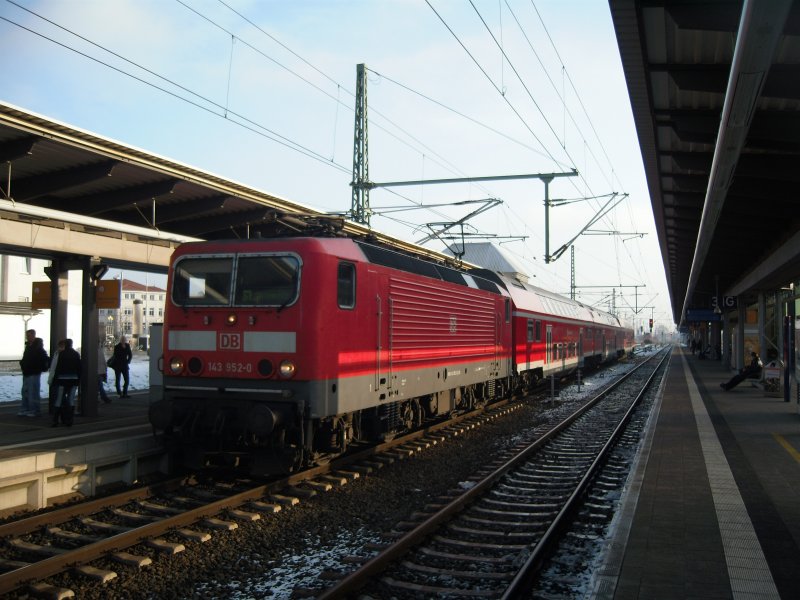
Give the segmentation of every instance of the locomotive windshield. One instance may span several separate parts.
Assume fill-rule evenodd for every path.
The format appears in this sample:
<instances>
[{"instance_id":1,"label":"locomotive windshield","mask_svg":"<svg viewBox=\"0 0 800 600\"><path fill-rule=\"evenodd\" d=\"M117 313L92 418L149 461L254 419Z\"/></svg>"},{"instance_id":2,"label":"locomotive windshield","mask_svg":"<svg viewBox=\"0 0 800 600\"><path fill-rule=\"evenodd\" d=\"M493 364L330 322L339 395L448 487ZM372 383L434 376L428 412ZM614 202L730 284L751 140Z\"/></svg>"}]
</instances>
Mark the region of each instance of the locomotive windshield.
<instances>
[{"instance_id":1,"label":"locomotive windshield","mask_svg":"<svg viewBox=\"0 0 800 600\"><path fill-rule=\"evenodd\" d=\"M297 258L292 256L240 256L238 260L236 281L235 300L235 305L272 305L285 306L293 302L296 297L299 278L299 262Z\"/></svg>"},{"instance_id":2,"label":"locomotive windshield","mask_svg":"<svg viewBox=\"0 0 800 600\"><path fill-rule=\"evenodd\" d=\"M298 257L287 255L238 255L240 256L187 257L180 260L175 267L172 288L172 300L179 306L253 306L260 305L285 307L297 298L300 264Z\"/></svg>"},{"instance_id":3,"label":"locomotive windshield","mask_svg":"<svg viewBox=\"0 0 800 600\"><path fill-rule=\"evenodd\" d=\"M233 256L225 257L185 258L176 265L172 287L172 299L178 306L226 306L230 304L230 297L233 262Z\"/></svg>"}]
</instances>

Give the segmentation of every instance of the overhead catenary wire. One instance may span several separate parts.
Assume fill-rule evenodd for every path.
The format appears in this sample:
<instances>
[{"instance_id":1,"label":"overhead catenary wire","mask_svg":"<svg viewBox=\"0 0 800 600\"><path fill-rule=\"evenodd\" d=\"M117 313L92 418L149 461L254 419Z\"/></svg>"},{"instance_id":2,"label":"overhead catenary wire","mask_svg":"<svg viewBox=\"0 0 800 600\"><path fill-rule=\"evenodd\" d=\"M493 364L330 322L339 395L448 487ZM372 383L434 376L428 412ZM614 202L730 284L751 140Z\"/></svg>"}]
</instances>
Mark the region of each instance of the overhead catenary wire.
<instances>
[{"instance_id":1,"label":"overhead catenary wire","mask_svg":"<svg viewBox=\"0 0 800 600\"><path fill-rule=\"evenodd\" d=\"M512 103L508 100L494 81L479 62L473 55L450 26L433 6L429 0L425 0L426 3L440 20L478 68L484 76L501 96L512 111L532 136L540 145L546 154L556 165L558 162L539 137L521 114Z\"/></svg>"},{"instance_id":2,"label":"overhead catenary wire","mask_svg":"<svg viewBox=\"0 0 800 600\"><path fill-rule=\"evenodd\" d=\"M355 99L355 94L314 65L271 34L221 0L217 0L223 5L255 28L329 81L337 86L337 96L334 100L334 96L295 71L265 53L240 37L236 36L239 40L264 58L283 69L332 99L339 103L338 91L343 89ZM464 173L449 161L380 111L371 106L371 114L379 116L439 160L433 161L446 170L463 175ZM196 9L188 5L182 0L174 0L179 4L183 6L210 24L229 35L236 35ZM370 125L375 126L416 152L422 152L378 123L372 121ZM351 106L346 107L352 111Z\"/></svg>"},{"instance_id":3,"label":"overhead catenary wire","mask_svg":"<svg viewBox=\"0 0 800 600\"><path fill-rule=\"evenodd\" d=\"M426 0L427 4L479 69L484 76L501 96L503 100L520 119L537 141L554 160L553 155L538 136L534 133L519 111L510 101L475 57L438 11L434 8L430 1ZM501 51L506 60L533 103L539 111L556 140L558 140L558 136L546 116L505 51L472 1L470 3L494 42ZM594 194L587 179L581 175L588 191L584 192L585 196ZM564 152L574 164L576 163L564 147ZM580 192L574 181L569 183Z\"/></svg>"},{"instance_id":4,"label":"overhead catenary wire","mask_svg":"<svg viewBox=\"0 0 800 600\"><path fill-rule=\"evenodd\" d=\"M534 0L530 0L534 11L536 14L554 51L566 74L567 82L568 80L593 132L612 170L612 179L616 173L610 158L589 114L573 81L567 70L555 44L543 19L536 6ZM618 181L621 185L621 189L624 189L623 183ZM610 187L614 187L612 182Z\"/></svg>"},{"instance_id":5,"label":"overhead catenary wire","mask_svg":"<svg viewBox=\"0 0 800 600\"><path fill-rule=\"evenodd\" d=\"M0 19L56 45L139 82L165 93L214 115L227 120L302 154L326 164L332 164L324 156L238 113L228 110L226 115L226 107L125 57L92 41L45 17L11 0L6 1L99 49L189 94L213 107L206 106L165 88L145 79L43 34L3 16ZM333 163L335 167L348 173L351 171L344 166ZM231 115L243 121L237 121L230 119ZM213 108L218 109L223 112L216 112Z\"/></svg>"},{"instance_id":6,"label":"overhead catenary wire","mask_svg":"<svg viewBox=\"0 0 800 600\"><path fill-rule=\"evenodd\" d=\"M616 172L606 149L588 112L579 92L566 68L558 50L541 15L532 0L531 3L561 66L562 74L562 81L565 75L569 83L606 160L611 173L609 178L605 171L587 138L581 131L580 126L572 114L566 107L564 93L559 93L557 87L553 81L511 6L504 0L509 11L514 18L531 51L538 61L551 85L565 108L565 114L569 114L570 119L584 141L584 149L589 155L600 170L607 182L613 187L614 180L621 184L616 176ZM620 262L619 241L614 239L617 272L621 274L622 270ZM506 54L505 48L497 42L496 38L492 35L495 42L504 54L513 68L513 64ZM625 247L625 252L631 261L635 263L627 247ZM485 20L481 17L485 27L491 33ZM582 178L589 189L588 181L582 175ZM478 12L476 6L470 1L474 10ZM614 219L613 214L608 217ZM632 217L630 222L635 223ZM640 266L636 265L637 272ZM641 256L641 249L638 250ZM628 207L630 212L630 203ZM546 116L542 116L547 120Z\"/></svg>"},{"instance_id":7,"label":"overhead catenary wire","mask_svg":"<svg viewBox=\"0 0 800 600\"><path fill-rule=\"evenodd\" d=\"M153 84L147 81L142 81L145 83L172 95L183 100L191 103L197 105L202 105L206 102L211 102L205 96L197 95L191 97L198 97L199 102L197 103L190 102L191 99L186 99L183 95L179 94L175 95L175 90L168 89L170 88L163 89L163 87L153 86ZM339 84L335 84L337 85L337 91L331 94L327 94L334 100L334 104L337 108L337 114L340 106L344 106L339 97L340 93L344 93L346 91L344 87L340 89ZM322 156L321 154L316 152L311 148L306 148L318 156L312 157L316 160L320 162L323 158L327 164L331 163L333 159L332 158L333 155L329 155L325 151L326 156ZM216 105L223 113L224 118L224 111L229 108L231 97L226 94L225 101L221 103ZM238 117L235 113L230 115L229 121L234 124L239 125ZM338 170L342 172L342 173L347 172L349 173L349 168L344 167L344 165L338 165ZM527 220L529 220L529 216L519 216L525 220L518 220L517 225L523 224ZM168 79L164 78L164 81L168 82L172 86L180 86L176 82ZM528 146L528 149L534 152L539 152L543 156L547 156L546 154L542 153L537 149L532 147L533 146ZM252 120L253 125L257 130L259 126L260 127L264 127ZM141 82L141 79L136 77L136 73L134 71L133 75L126 73L126 75L131 76L135 79L139 79ZM204 106L199 106L204 110L209 110L209 106L213 106L211 104ZM240 60L240 54L237 48L236 57L236 61ZM213 109L210 111L219 116L219 111ZM508 52L508 45L506 40L504 51ZM404 199L404 201L408 200L410 202L414 202L410 200L399 195L397 196ZM186 91L190 94L195 94L187 88L186 87ZM92 60L97 60L102 64L104 64L102 60L92 58ZM325 92L324 87L318 86L321 91ZM287 137L288 143L292 143L294 141ZM418 148L414 148L414 144L406 144L408 145L416 150ZM111 68L119 71L118 67L112 66ZM431 156L434 154L430 151L426 156ZM238 45L240 38L236 38L236 44ZM229 60L229 77L230 75L230 71L231 63ZM139 65L133 64L138 68L144 68ZM256 131L259 135L263 135L263 132ZM555 158L554 156L548 156L551 160ZM220 4L227 6L225 3L220 1ZM221 84L218 89L224 89ZM425 158L426 154L423 153L423 161ZM308 65L313 67L312 63L307 63ZM507 212L515 213L512 210ZM232 94L234 95L234 102L236 94ZM294 54L299 57L299 54ZM110 64L105 66L111 66ZM318 71L321 73L324 71ZM288 46L285 47L288 49ZM384 77L386 76L382 75ZM334 132L335 135L335 129Z\"/></svg>"},{"instance_id":8,"label":"overhead catenary wire","mask_svg":"<svg viewBox=\"0 0 800 600\"><path fill-rule=\"evenodd\" d=\"M434 98L429 95L414 89L409 86L373 69L368 69L372 72L389 82L415 95L452 113L517 145L541 156L552 160L552 156L533 147L520 140L450 106ZM565 163L559 161L555 161L558 166L564 168L572 168Z\"/></svg>"},{"instance_id":9,"label":"overhead catenary wire","mask_svg":"<svg viewBox=\"0 0 800 600\"><path fill-rule=\"evenodd\" d=\"M13 0L5 0L11 4L79 39L187 93L219 110L219 112L174 92L70 46L5 17L0 16L1 19L28 32L115 71L194 106L298 152L308 157L333 167L344 173L350 173L350 169L264 126L230 109L227 104L223 105L186 87L91 40L19 4ZM223 29L233 40L238 39L234 34ZM400 194L394 194L411 202L413 201ZM435 214L442 216L438 211L430 211ZM317 87L318 91L326 92ZM313 86L312 82L305 81ZM175 0L184 5L180 0Z\"/></svg>"},{"instance_id":10,"label":"overhead catenary wire","mask_svg":"<svg viewBox=\"0 0 800 600\"><path fill-rule=\"evenodd\" d=\"M0 16L2 20L76 54L189 104L293 150L322 163L330 165L342 172L349 174L350 169L327 158L319 153L296 142L232 110L228 107L194 91L87 38L11 0L6 1L36 17L126 63L145 72L211 106L210 107L145 79L66 44L5 17ZM398 197L413 203L412 199L397 193L392 192ZM220 28L235 39L245 42L230 32ZM440 211L430 210L438 216L445 217ZM386 131L402 143L407 143L391 133ZM394 220L399 223L408 226L399 220ZM176 1L185 6L184 2ZM314 85L320 91L325 92Z\"/></svg>"},{"instance_id":11,"label":"overhead catenary wire","mask_svg":"<svg viewBox=\"0 0 800 600\"><path fill-rule=\"evenodd\" d=\"M337 87L337 91L344 89L351 97L355 98L355 94L285 44L241 13L233 8L222 0L217 1L230 10L264 35L294 56ZM420 146L439 159L438 165L448 170L452 169L459 174L465 174L438 153L380 111L370 106L371 114L379 116ZM335 97L309 80L265 53L246 41L238 38L250 48L271 62L290 73L335 101L341 103L339 96ZM194 8L188 5L182 0L174 0L206 21L227 34L235 36L234 34ZM369 125L378 127L413 150L419 152L419 149L412 146L388 130L373 121Z\"/></svg>"},{"instance_id":12,"label":"overhead catenary wire","mask_svg":"<svg viewBox=\"0 0 800 600\"><path fill-rule=\"evenodd\" d=\"M553 80L547 68L532 43L528 34L514 11L508 3L508 0L504 1L510 13L514 19L521 34L525 40L529 48L535 57L551 86L561 102L564 109L564 121L568 115L571 122L576 129L580 134L581 138L586 142L586 137L583 133L576 119L567 105L564 91L559 92L558 87ZM562 86L564 81L569 78L569 74L552 40L547 32L548 37L561 64ZM606 175L599 161L590 147L589 151L596 164L603 174L608 184L612 189L614 188L613 177L609 178ZM596 137L602 146L602 144L590 118L584 107L584 113ZM573 85L572 87L576 94L578 101L582 103L579 96ZM566 121L564 124L564 138L566 135ZM610 161L606 153L606 158L613 171Z\"/></svg>"},{"instance_id":13,"label":"overhead catenary wire","mask_svg":"<svg viewBox=\"0 0 800 600\"><path fill-rule=\"evenodd\" d=\"M518 70L501 45L472 0L468 0L489 35L495 44L500 50L509 66L531 101L538 111L550 131L556 140L559 140L558 134L544 112L540 105L536 100ZM579 178L584 181L589 194L595 195L584 175L582 173ZM565 154L570 160L574 166L576 162L562 142L562 149ZM574 181L569 183L578 189ZM583 195L587 195L586 191ZM505 94L503 96L505 100Z\"/></svg>"}]
</instances>

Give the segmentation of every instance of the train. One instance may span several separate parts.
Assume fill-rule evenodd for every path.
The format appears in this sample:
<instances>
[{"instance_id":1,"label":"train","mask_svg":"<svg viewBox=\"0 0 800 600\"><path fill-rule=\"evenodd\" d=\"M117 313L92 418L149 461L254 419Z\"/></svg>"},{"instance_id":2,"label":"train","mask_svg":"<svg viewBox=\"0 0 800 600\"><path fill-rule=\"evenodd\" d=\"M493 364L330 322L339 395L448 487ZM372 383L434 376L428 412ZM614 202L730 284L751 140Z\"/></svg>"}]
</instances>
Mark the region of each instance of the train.
<instances>
[{"instance_id":1,"label":"train","mask_svg":"<svg viewBox=\"0 0 800 600\"><path fill-rule=\"evenodd\" d=\"M528 284L523 278L479 268L470 268L351 237L307 237L189 242L176 248L170 263L163 330L163 398L150 405L149 417L155 431L163 433L180 463L193 468L216 464L240 466L255 475L285 474L331 460L354 445L386 440L441 416L468 411L533 388L545 377L565 375L581 366L591 368L619 358L633 348L633 333L616 316Z\"/></svg>"}]
</instances>

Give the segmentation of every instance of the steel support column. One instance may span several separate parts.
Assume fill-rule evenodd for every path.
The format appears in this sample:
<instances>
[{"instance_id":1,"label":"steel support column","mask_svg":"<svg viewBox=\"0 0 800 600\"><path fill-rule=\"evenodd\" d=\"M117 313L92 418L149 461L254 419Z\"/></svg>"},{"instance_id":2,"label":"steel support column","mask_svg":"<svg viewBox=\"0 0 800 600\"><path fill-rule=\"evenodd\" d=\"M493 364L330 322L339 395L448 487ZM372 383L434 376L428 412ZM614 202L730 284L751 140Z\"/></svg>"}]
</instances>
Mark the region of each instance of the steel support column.
<instances>
[{"instance_id":1,"label":"steel support column","mask_svg":"<svg viewBox=\"0 0 800 600\"><path fill-rule=\"evenodd\" d=\"M724 311L722 316L723 320L722 345L722 359L723 367L729 370L732 368L732 328L730 315L730 311Z\"/></svg>"},{"instance_id":2,"label":"steel support column","mask_svg":"<svg viewBox=\"0 0 800 600\"><path fill-rule=\"evenodd\" d=\"M758 311L757 320L759 347L759 357L763 365L767 363L767 348L768 344L766 332L766 295L762 292L758 293L757 303ZM746 356L744 360L748 360Z\"/></svg>"},{"instance_id":3,"label":"steel support column","mask_svg":"<svg viewBox=\"0 0 800 600\"><path fill-rule=\"evenodd\" d=\"M737 304L738 308L737 339L736 347L734 349L734 369L742 369L744 366L744 342L745 332L746 310L746 305L744 297L739 297Z\"/></svg>"},{"instance_id":4,"label":"steel support column","mask_svg":"<svg viewBox=\"0 0 800 600\"><path fill-rule=\"evenodd\" d=\"M98 391L97 372L98 346L99 342L98 333L98 312L96 306L96 286L92 274L92 259L86 256L82 270L82 319L81 342L81 400L79 407L83 416L94 417L98 416Z\"/></svg>"}]
</instances>

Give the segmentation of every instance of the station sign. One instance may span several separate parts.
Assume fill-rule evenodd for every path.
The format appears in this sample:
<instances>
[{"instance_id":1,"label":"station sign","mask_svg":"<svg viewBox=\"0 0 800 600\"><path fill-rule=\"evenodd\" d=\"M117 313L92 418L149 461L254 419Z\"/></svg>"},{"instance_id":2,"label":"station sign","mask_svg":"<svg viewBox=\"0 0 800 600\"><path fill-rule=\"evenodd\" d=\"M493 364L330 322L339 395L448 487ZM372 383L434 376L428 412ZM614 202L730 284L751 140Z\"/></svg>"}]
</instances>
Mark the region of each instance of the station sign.
<instances>
[{"instance_id":1,"label":"station sign","mask_svg":"<svg viewBox=\"0 0 800 600\"><path fill-rule=\"evenodd\" d=\"M721 315L716 313L711 309L687 309L686 314L686 322L713 322L721 320Z\"/></svg>"},{"instance_id":2,"label":"station sign","mask_svg":"<svg viewBox=\"0 0 800 600\"><path fill-rule=\"evenodd\" d=\"M51 281L44 281L42 282L32 282L31 305L32 309L51 309Z\"/></svg>"},{"instance_id":3,"label":"station sign","mask_svg":"<svg viewBox=\"0 0 800 600\"><path fill-rule=\"evenodd\" d=\"M116 309L120 308L120 290L120 280L116 279L110 279L108 280L101 280L97 281L96 290L96 307L99 309Z\"/></svg>"},{"instance_id":4,"label":"station sign","mask_svg":"<svg viewBox=\"0 0 800 600\"><path fill-rule=\"evenodd\" d=\"M98 281L96 287L96 307L103 309L116 309L120 308L120 281L116 279ZM31 308L36 309L51 309L51 296L52 284L50 281L32 282Z\"/></svg>"},{"instance_id":5,"label":"station sign","mask_svg":"<svg viewBox=\"0 0 800 600\"><path fill-rule=\"evenodd\" d=\"M712 310L719 305L719 308L724 311L732 310L737 308L737 296L723 296L719 298L715 296L711 298L711 308Z\"/></svg>"}]
</instances>

